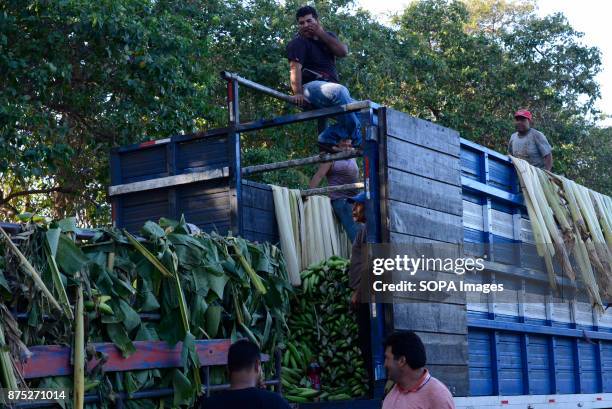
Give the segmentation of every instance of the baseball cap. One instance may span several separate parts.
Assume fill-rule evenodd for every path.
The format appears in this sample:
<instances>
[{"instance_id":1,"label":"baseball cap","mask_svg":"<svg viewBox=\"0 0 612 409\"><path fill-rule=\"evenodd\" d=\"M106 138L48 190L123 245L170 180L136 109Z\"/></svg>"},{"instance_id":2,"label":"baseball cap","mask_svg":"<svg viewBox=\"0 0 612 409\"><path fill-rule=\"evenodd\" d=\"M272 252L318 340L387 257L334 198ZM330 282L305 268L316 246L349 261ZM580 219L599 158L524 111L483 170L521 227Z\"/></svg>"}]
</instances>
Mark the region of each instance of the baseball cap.
<instances>
[{"instance_id":1,"label":"baseball cap","mask_svg":"<svg viewBox=\"0 0 612 409\"><path fill-rule=\"evenodd\" d=\"M352 197L347 199L347 202L352 204L353 203L365 203L366 199L366 195L365 192L360 192L360 193Z\"/></svg>"},{"instance_id":2,"label":"baseball cap","mask_svg":"<svg viewBox=\"0 0 612 409\"><path fill-rule=\"evenodd\" d=\"M523 109L519 109L519 110L515 112L514 116L515 118L519 117L523 117L529 119L527 120L532 121L532 115L530 112L530 111Z\"/></svg>"}]
</instances>

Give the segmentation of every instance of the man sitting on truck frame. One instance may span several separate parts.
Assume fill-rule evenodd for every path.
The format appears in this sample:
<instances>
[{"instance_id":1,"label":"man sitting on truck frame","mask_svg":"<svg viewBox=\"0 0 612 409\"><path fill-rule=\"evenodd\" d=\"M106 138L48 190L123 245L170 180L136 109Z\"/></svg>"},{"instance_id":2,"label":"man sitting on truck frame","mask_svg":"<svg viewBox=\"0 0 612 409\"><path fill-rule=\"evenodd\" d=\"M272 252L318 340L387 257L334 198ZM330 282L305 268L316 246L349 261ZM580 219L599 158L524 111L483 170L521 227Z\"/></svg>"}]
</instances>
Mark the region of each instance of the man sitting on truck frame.
<instances>
[{"instance_id":1,"label":"man sitting on truck frame","mask_svg":"<svg viewBox=\"0 0 612 409\"><path fill-rule=\"evenodd\" d=\"M323 29L318 19L318 15L315 9L309 6L304 6L297 11L296 16L299 32L289 43L286 49L288 58L290 62L290 80L294 102L299 106L310 104L317 108L337 106L354 102L347 88L339 83L335 62L336 58L342 58L348 55L348 47L337 39L336 35ZM351 139L353 147L359 148L362 142L359 118L354 112L336 116L337 123L328 127L319 135L318 140L320 150L328 152L336 152L336 144L343 139Z\"/></svg>"}]
</instances>

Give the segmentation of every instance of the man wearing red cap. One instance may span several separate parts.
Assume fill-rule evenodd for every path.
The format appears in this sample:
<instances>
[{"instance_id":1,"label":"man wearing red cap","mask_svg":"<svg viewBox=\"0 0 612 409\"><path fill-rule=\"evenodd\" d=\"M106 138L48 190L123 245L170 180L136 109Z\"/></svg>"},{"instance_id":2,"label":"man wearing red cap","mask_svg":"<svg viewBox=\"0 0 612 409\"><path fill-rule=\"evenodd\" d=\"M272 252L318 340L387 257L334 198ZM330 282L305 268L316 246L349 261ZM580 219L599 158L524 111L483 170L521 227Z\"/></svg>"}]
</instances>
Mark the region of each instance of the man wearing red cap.
<instances>
[{"instance_id":1,"label":"man wearing red cap","mask_svg":"<svg viewBox=\"0 0 612 409\"><path fill-rule=\"evenodd\" d=\"M532 115L528 110L520 109L515 114L515 128L517 132L511 135L508 147L508 153L511 155L527 161L534 166L548 170L552 169L552 149L545 135L535 129L531 128Z\"/></svg>"}]
</instances>

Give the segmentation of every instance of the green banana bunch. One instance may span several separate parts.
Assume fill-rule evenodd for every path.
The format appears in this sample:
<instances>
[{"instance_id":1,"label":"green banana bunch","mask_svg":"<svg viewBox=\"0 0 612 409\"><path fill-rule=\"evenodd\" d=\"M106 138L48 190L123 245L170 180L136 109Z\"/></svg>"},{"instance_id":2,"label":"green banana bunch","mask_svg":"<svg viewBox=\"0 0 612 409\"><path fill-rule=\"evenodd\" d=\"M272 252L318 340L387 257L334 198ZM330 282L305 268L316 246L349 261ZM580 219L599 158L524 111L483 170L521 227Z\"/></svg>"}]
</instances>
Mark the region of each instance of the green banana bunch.
<instances>
[{"instance_id":1,"label":"green banana bunch","mask_svg":"<svg viewBox=\"0 0 612 409\"><path fill-rule=\"evenodd\" d=\"M96 310L106 315L113 315L114 313L112 309L106 302L111 300L111 296L105 295L100 295L97 290L94 290L94 301L88 300L84 302L84 306L86 311L92 311Z\"/></svg>"},{"instance_id":2,"label":"green banana bunch","mask_svg":"<svg viewBox=\"0 0 612 409\"><path fill-rule=\"evenodd\" d=\"M301 273L302 291L296 294L292 302L291 314L287 322L290 330L282 358L281 380L286 398L291 402L302 403L317 401L347 400L367 395L367 375L363 358L357 343L358 329L353 312L349 311L351 291L348 285L348 261L335 256L311 266ZM313 389L307 374L308 367L312 362L316 362L322 367L320 391Z\"/></svg>"}]
</instances>

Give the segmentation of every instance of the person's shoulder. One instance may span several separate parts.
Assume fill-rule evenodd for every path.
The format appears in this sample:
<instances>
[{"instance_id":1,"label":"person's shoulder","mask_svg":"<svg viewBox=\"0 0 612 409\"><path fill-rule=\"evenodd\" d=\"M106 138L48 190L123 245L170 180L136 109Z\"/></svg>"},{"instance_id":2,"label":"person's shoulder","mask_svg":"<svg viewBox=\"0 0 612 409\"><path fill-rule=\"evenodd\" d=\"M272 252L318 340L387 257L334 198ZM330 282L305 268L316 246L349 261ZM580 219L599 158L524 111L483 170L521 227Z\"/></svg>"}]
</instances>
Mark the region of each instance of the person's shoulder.
<instances>
[{"instance_id":1,"label":"person's shoulder","mask_svg":"<svg viewBox=\"0 0 612 409\"><path fill-rule=\"evenodd\" d=\"M289 408L288 404L282 396L277 393L273 392L263 389L257 389L257 393L262 401L266 404L266 407L277 409L282 409Z\"/></svg>"},{"instance_id":2,"label":"person's shoulder","mask_svg":"<svg viewBox=\"0 0 612 409\"><path fill-rule=\"evenodd\" d=\"M446 401L451 400L452 402L452 395L450 391L445 384L436 378L432 376L430 380L432 388L432 392L434 392L434 395L441 399L442 401Z\"/></svg>"},{"instance_id":3,"label":"person's shoulder","mask_svg":"<svg viewBox=\"0 0 612 409\"><path fill-rule=\"evenodd\" d=\"M289 42L287 45L287 47L299 45L304 45L308 43L307 39L304 37L298 34L296 34Z\"/></svg>"},{"instance_id":4,"label":"person's shoulder","mask_svg":"<svg viewBox=\"0 0 612 409\"><path fill-rule=\"evenodd\" d=\"M511 140L513 140L517 138L518 134L518 132L515 132L511 134L510 139Z\"/></svg>"},{"instance_id":5,"label":"person's shoulder","mask_svg":"<svg viewBox=\"0 0 612 409\"><path fill-rule=\"evenodd\" d=\"M214 409L223 407L225 402L224 394L222 391L220 394L216 394L211 396L202 398L198 406L199 409Z\"/></svg>"},{"instance_id":6,"label":"person's shoulder","mask_svg":"<svg viewBox=\"0 0 612 409\"><path fill-rule=\"evenodd\" d=\"M534 128L530 128L529 132L535 137L540 138L546 138L544 134L540 131Z\"/></svg>"},{"instance_id":7,"label":"person's shoulder","mask_svg":"<svg viewBox=\"0 0 612 409\"><path fill-rule=\"evenodd\" d=\"M338 38L336 33L330 31L326 31L326 33L335 38Z\"/></svg>"},{"instance_id":8,"label":"person's shoulder","mask_svg":"<svg viewBox=\"0 0 612 409\"><path fill-rule=\"evenodd\" d=\"M358 223L358 224L357 228L360 230L357 232L357 236L360 237L361 237L367 234L366 229L366 224L364 223Z\"/></svg>"},{"instance_id":9,"label":"person's shoulder","mask_svg":"<svg viewBox=\"0 0 612 409\"><path fill-rule=\"evenodd\" d=\"M361 225L360 229L358 233L357 238L361 244L366 242L367 234L367 225L364 223L360 223Z\"/></svg>"}]
</instances>

